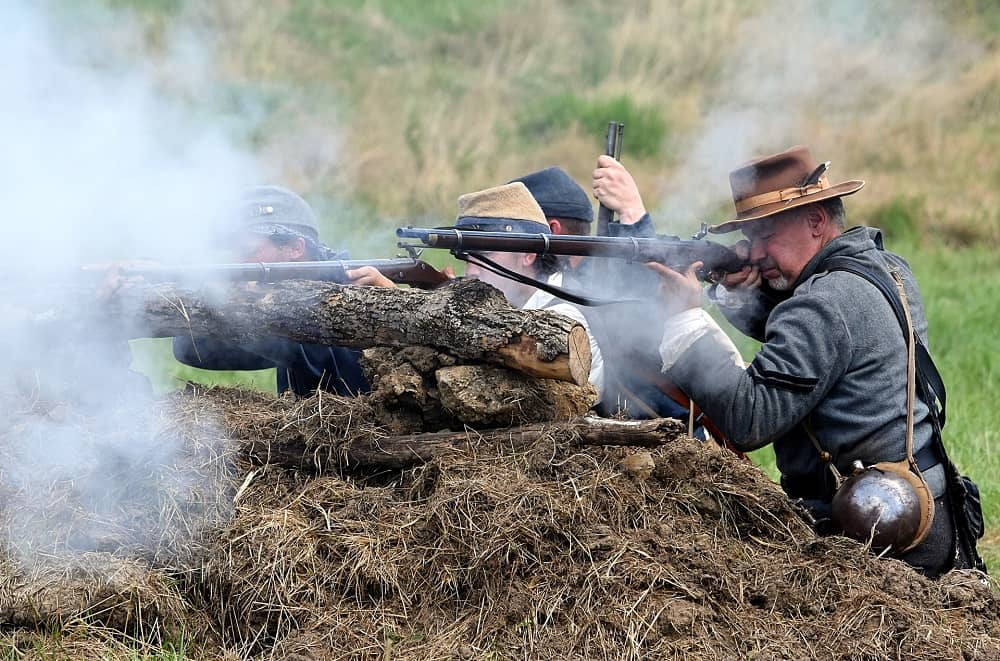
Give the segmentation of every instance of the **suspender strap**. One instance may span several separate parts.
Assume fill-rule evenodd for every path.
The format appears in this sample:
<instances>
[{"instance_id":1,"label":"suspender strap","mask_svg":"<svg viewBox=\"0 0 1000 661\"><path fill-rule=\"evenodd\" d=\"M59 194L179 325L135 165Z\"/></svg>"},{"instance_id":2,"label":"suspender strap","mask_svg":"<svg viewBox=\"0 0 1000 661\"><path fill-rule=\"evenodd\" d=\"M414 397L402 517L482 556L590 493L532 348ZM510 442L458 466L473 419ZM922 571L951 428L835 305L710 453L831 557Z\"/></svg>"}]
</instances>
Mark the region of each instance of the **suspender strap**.
<instances>
[{"instance_id":1,"label":"suspender strap","mask_svg":"<svg viewBox=\"0 0 1000 661\"><path fill-rule=\"evenodd\" d=\"M960 474L957 468L948 458L943 443L941 431L946 419L946 393L942 379L927 350L915 333L906 342L915 344L917 386L921 397L928 407L934 432L930 446L917 454L916 461L919 467L923 462L932 463L936 460L945 465L946 486L955 525L956 558L963 556L977 569L985 573L987 568L976 548L976 540L982 536L981 509L975 484ZM863 278L877 287L889 302L898 320L904 329L905 316L900 301L886 281L887 273L880 269L866 269L853 260L841 257L835 257L828 260L828 271L843 270ZM977 515L974 522L972 514L973 509ZM934 448L929 458L927 450ZM948 568L954 567L954 559Z\"/></svg>"}]
</instances>

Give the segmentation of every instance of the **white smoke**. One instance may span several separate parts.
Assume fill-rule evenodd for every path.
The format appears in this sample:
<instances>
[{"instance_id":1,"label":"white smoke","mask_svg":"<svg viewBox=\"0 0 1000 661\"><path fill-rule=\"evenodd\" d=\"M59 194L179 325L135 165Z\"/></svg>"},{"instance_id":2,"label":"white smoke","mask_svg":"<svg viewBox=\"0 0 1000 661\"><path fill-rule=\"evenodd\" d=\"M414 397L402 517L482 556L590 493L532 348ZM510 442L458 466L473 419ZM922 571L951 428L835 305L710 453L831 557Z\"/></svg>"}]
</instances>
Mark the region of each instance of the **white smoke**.
<instances>
[{"instance_id":1,"label":"white smoke","mask_svg":"<svg viewBox=\"0 0 1000 661\"><path fill-rule=\"evenodd\" d=\"M204 253L206 229L231 209L242 187L258 182L258 168L251 154L233 144L231 127L213 122L198 108L165 94L171 83L180 87L211 78L204 71L187 80L157 78L153 63L137 60L127 65L102 59L100 23L83 38L59 30L29 3L9 2L0 7L0 20L19 27L0 41L0 55L5 63L0 73L5 98L0 110L0 134L5 154L0 170L5 229L2 256L5 261L32 267L42 261L78 264L108 258L192 259ZM175 71L191 72L208 59L199 55L201 46L189 39L177 41ZM121 29L108 22L103 26L114 33Z\"/></svg>"},{"instance_id":2,"label":"white smoke","mask_svg":"<svg viewBox=\"0 0 1000 661\"><path fill-rule=\"evenodd\" d=\"M0 21L11 28L0 42L0 80L5 96L0 108L0 202L4 229L0 255L8 275L0 308L0 342L8 367L0 382L0 395L5 401L0 438L0 491L4 492L2 529L9 537L0 546L29 562L39 554L98 550L110 543L159 554L161 508L211 507L197 499L216 490L180 468L192 458L183 438L154 416L162 414L144 378L129 372L129 344L98 329L82 338L45 323L46 315L68 319L99 306L96 277L79 274L79 265L109 260L145 258L166 262L205 262L214 257L212 226L230 217L243 188L261 182L259 164L238 139L251 126L239 117L218 115L210 51L190 33L171 34L157 62L142 57L142 38L125 15L76 8L71 21L44 13L49 4L14 1L0 4ZM76 297L47 296L51 285L76 286Z\"/></svg>"}]
</instances>

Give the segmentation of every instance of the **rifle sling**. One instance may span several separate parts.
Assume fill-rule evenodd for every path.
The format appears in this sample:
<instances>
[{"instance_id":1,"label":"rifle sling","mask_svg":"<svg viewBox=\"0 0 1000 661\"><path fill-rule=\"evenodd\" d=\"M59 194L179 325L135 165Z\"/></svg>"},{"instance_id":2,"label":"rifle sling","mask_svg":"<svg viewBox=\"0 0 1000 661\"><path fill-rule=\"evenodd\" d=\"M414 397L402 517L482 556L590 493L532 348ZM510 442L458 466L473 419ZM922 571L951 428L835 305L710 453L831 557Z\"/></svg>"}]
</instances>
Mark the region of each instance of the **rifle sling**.
<instances>
[{"instance_id":1,"label":"rifle sling","mask_svg":"<svg viewBox=\"0 0 1000 661\"><path fill-rule=\"evenodd\" d=\"M574 304L590 307L641 302L637 299L625 299L619 300L594 298L568 290L562 287L549 284L511 270L486 257L481 253L458 251L453 251L453 255L458 259L475 264L498 275L523 284L535 287L552 295Z\"/></svg>"}]
</instances>

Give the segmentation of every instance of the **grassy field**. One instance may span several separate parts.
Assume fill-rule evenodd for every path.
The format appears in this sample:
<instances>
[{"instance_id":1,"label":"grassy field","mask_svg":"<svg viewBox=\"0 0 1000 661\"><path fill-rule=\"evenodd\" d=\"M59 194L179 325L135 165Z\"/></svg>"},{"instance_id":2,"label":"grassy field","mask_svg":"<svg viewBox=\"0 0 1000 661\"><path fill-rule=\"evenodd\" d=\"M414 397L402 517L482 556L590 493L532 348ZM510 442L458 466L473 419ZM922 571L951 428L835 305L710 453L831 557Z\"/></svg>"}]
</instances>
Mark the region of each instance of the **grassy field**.
<instances>
[{"instance_id":1,"label":"grassy field","mask_svg":"<svg viewBox=\"0 0 1000 661\"><path fill-rule=\"evenodd\" d=\"M444 0L301 0L263 4L232 0L201 4L183 0L104 0L118 14L130 13L143 32L147 56L169 83L177 68L169 54L200 34L211 56L210 88L197 90L199 102L226 118L251 111L254 119L244 135L272 174L326 210L328 235L361 248L385 248L385 241L363 242L364 233L402 218L449 218L457 196L555 163L587 182L609 118L626 122L625 159L653 207L664 207L678 227L696 227L697 221L717 215L728 194L726 172L747 157L803 141L834 162L831 176L864 177L870 184L855 206L867 215L897 200L922 204L921 226L942 232L951 244L1000 243L1000 173L994 157L1000 140L1000 11L992 1L955 0L784 7L765 0L684 0L668 3L649 2ZM134 58L132 39L101 44Z\"/></svg>"},{"instance_id":2,"label":"grassy field","mask_svg":"<svg viewBox=\"0 0 1000 661\"><path fill-rule=\"evenodd\" d=\"M996 406L1000 393L1000 336L998 329L997 303L1000 299L1000 257L995 250L980 249L958 253L940 251L913 255L913 265L922 284L929 318L931 347L948 388L948 419L945 436L955 462L979 483L981 488L987 524L986 536L982 542L983 554L994 568L1000 565L1000 455L995 449L1000 446L1000 409Z\"/></svg>"},{"instance_id":3,"label":"grassy field","mask_svg":"<svg viewBox=\"0 0 1000 661\"><path fill-rule=\"evenodd\" d=\"M747 157L807 141L818 156L833 159L833 178L865 178L869 186L849 201L850 218L888 229L893 248L911 259L924 292L930 320L932 349L949 387L948 443L956 459L983 487L988 526L984 550L993 561L1000 560L1000 467L992 446L997 439L998 341L996 302L1000 296L1000 160L1000 8L985 0L804 4L791 8L762 0L685 0L662 2L439 0L301 0L261 4L235 0L201 3L180 0L105 0L113 15L129 15L141 32L140 52L169 83L171 50L182 36L202 35L212 58L211 87L198 97L206 114L229 116L253 107L256 119L243 136L275 179L301 191L323 212L326 235L358 256L383 256L393 248L392 226L452 218L457 196L557 163L586 185L610 118L626 122L625 159L651 207L676 230L693 231L701 218L718 218L728 210L726 172ZM171 366L168 345L147 342L136 355L162 389L186 379L226 382L242 378ZM253 387L271 388L273 373L250 375ZM134 57L135 40L107 43ZM64 0L61 5L77 10L86 3Z\"/></svg>"}]
</instances>

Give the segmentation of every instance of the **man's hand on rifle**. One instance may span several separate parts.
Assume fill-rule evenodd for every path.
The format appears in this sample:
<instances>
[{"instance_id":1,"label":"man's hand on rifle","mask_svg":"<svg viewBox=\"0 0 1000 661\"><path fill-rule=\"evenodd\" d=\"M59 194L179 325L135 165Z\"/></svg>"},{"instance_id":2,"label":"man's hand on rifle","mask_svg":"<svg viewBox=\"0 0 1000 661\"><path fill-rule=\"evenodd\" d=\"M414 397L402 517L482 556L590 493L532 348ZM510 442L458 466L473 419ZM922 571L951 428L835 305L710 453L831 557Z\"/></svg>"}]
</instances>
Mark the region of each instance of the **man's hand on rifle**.
<instances>
[{"instance_id":1,"label":"man's hand on rifle","mask_svg":"<svg viewBox=\"0 0 1000 661\"><path fill-rule=\"evenodd\" d=\"M722 277L717 279L718 284L722 285L726 289L731 291L736 290L742 290L755 289L761 286L762 282L759 266L755 264L750 263L740 271L726 274ZM745 260L749 258L750 248L750 243L746 240L742 240L732 246L733 251L741 258Z\"/></svg>"},{"instance_id":2,"label":"man's hand on rifle","mask_svg":"<svg viewBox=\"0 0 1000 661\"><path fill-rule=\"evenodd\" d=\"M662 264L656 263L648 263L647 266L661 276L660 291L665 310L668 315L675 315L690 309L701 308L702 284L697 275L698 270L703 266L703 262L698 261L690 265L685 272L681 273Z\"/></svg>"},{"instance_id":3,"label":"man's hand on rifle","mask_svg":"<svg viewBox=\"0 0 1000 661\"><path fill-rule=\"evenodd\" d=\"M598 157L597 166L593 173L593 188L595 198L604 206L618 213L622 224L629 225L637 223L646 213L639 191L634 179L621 163L610 156L602 155Z\"/></svg>"},{"instance_id":4,"label":"man's hand on rifle","mask_svg":"<svg viewBox=\"0 0 1000 661\"><path fill-rule=\"evenodd\" d=\"M131 276L127 277L122 274L123 269L138 269L158 266L157 262L146 260L121 260L102 264L90 264L83 267L83 271L99 272L103 270L104 274L96 292L97 300L102 303L106 303L111 300L123 285L127 283L136 283L144 281L141 276Z\"/></svg>"},{"instance_id":5,"label":"man's hand on rifle","mask_svg":"<svg viewBox=\"0 0 1000 661\"><path fill-rule=\"evenodd\" d=\"M370 286L390 288L396 288L396 284L372 266L365 266L360 268L345 271L347 277L351 280L350 284L360 286Z\"/></svg>"}]
</instances>

